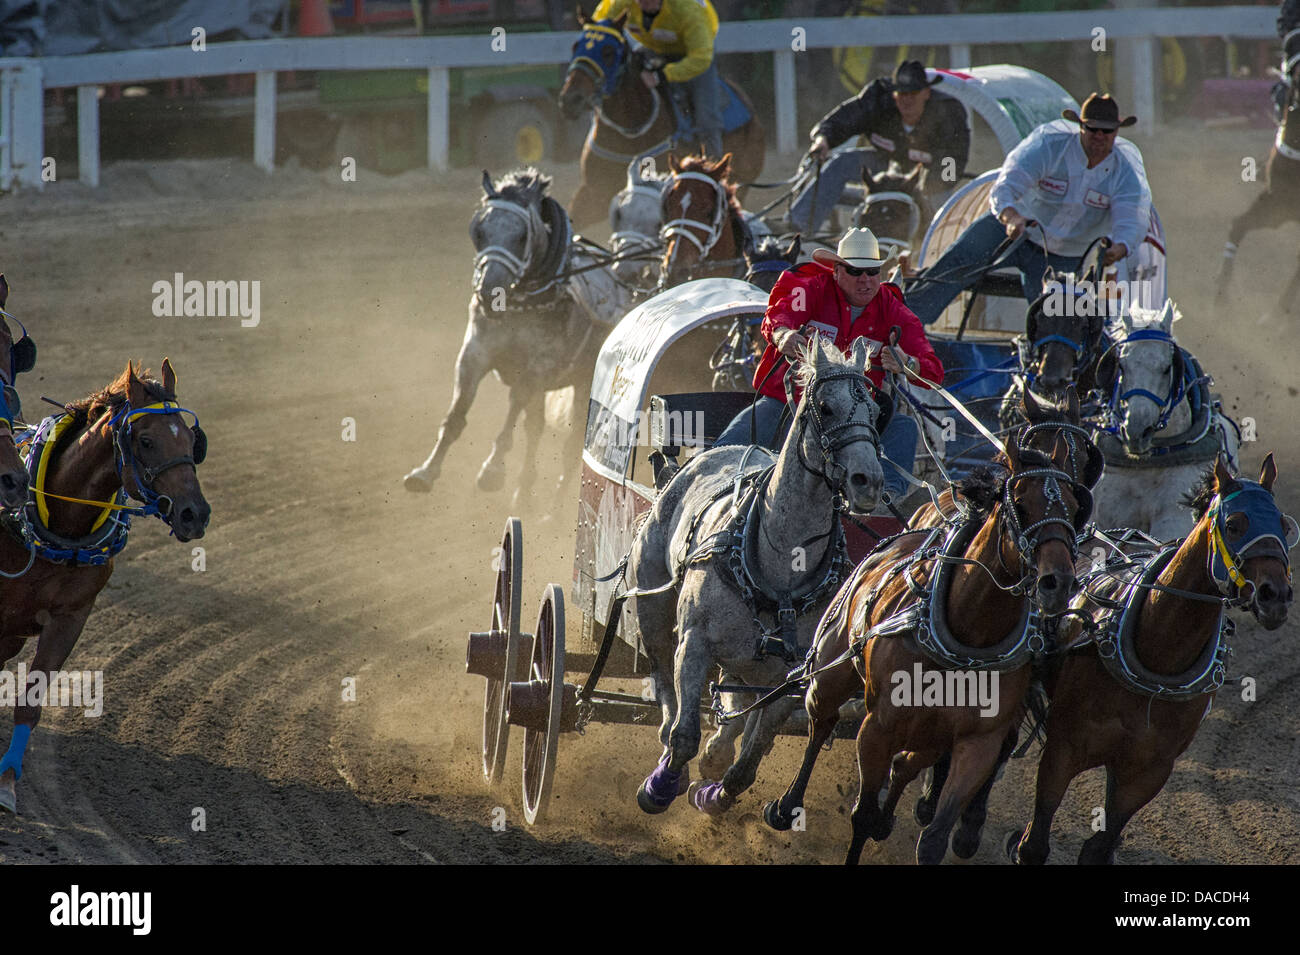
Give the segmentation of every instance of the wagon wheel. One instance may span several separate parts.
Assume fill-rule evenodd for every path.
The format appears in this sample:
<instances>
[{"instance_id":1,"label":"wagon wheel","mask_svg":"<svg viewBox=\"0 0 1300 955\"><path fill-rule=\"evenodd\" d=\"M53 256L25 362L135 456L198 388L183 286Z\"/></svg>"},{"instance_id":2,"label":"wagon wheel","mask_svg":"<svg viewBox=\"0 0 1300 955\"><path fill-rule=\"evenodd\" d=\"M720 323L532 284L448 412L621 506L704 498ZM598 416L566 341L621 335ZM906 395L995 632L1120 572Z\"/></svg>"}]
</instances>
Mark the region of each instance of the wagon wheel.
<instances>
[{"instance_id":1,"label":"wagon wheel","mask_svg":"<svg viewBox=\"0 0 1300 955\"><path fill-rule=\"evenodd\" d=\"M503 776L510 726L506 718L506 687L510 681L520 677L518 659L523 637L520 632L522 572L523 568L521 519L510 517L506 523L499 552L491 629L487 634L471 634L467 659L467 670L485 676L487 681L483 712L482 747L482 766L485 777L490 784L496 784Z\"/></svg>"},{"instance_id":2,"label":"wagon wheel","mask_svg":"<svg viewBox=\"0 0 1300 955\"><path fill-rule=\"evenodd\" d=\"M534 824L543 817L550 798L561 726L561 715L564 696L565 650L565 625L563 591L559 585L549 584L544 593L534 637L529 679L545 683L547 697L545 728L525 729L523 764L523 797L525 816L528 823Z\"/></svg>"}]
</instances>

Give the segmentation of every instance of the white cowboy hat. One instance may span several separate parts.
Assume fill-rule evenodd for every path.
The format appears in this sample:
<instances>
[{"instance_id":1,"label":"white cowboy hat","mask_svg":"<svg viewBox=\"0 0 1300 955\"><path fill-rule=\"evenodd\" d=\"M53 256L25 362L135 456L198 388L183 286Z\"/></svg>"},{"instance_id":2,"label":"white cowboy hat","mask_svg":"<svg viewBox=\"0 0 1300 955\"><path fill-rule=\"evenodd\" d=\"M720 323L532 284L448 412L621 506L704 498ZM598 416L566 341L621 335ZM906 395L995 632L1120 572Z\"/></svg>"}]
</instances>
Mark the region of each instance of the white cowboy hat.
<instances>
[{"instance_id":1,"label":"white cowboy hat","mask_svg":"<svg viewBox=\"0 0 1300 955\"><path fill-rule=\"evenodd\" d=\"M867 228L851 228L841 238L836 253L826 249L816 249L812 254L813 260L821 264L829 266L841 264L859 268L868 267L879 267L887 260L881 256L877 240L873 233Z\"/></svg>"}]
</instances>

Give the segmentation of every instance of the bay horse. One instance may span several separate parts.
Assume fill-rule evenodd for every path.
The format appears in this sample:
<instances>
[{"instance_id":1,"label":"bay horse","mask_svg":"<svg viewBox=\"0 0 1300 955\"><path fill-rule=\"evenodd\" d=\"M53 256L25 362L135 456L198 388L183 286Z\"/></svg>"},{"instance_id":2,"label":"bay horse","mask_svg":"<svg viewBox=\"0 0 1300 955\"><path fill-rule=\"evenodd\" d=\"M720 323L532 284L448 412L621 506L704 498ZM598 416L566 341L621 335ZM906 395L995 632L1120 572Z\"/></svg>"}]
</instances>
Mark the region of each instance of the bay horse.
<instances>
[{"instance_id":1,"label":"bay horse","mask_svg":"<svg viewBox=\"0 0 1300 955\"><path fill-rule=\"evenodd\" d=\"M1246 235L1258 229L1272 229L1300 219L1300 93L1300 29L1287 34L1284 41L1283 81L1287 87L1285 105L1267 161L1265 173L1266 190L1259 194L1243 214L1233 220L1224 250L1224 258L1216 282L1218 306L1226 305L1238 247ZM1300 261L1276 307L1279 314L1286 314L1292 310L1300 293Z\"/></svg>"},{"instance_id":2,"label":"bay horse","mask_svg":"<svg viewBox=\"0 0 1300 955\"><path fill-rule=\"evenodd\" d=\"M1265 458L1258 483L1234 478L1221 454L1184 501L1199 514L1190 536L1138 561L1123 560L1096 573L1074 605L1086 614L1088 634L1079 620L1070 622L1065 637L1083 637L1079 648L1066 655L1047 684L1051 700L1045 747L1038 767L1034 817L1028 828L1009 837L1006 847L1013 862L1040 865L1047 860L1052 819L1071 781L1089 768L1106 767L1105 825L1083 843L1079 864L1111 864L1128 821L1163 789L1178 758L1192 742L1224 678L1223 665L1230 622L1225 620L1225 606L1246 607L1266 630L1275 630L1286 621L1293 596L1288 552L1300 534L1294 519L1281 515L1272 493L1277 472L1271 453Z\"/></svg>"},{"instance_id":3,"label":"bay horse","mask_svg":"<svg viewBox=\"0 0 1300 955\"><path fill-rule=\"evenodd\" d=\"M662 189L662 222L659 235L664 248L660 279L660 289L674 286L693 279L708 277L737 277L745 271L744 253L755 240L749 224L750 218L740 205L736 186L730 179L731 154L714 161L702 156L689 156L679 161L671 153L668 158L670 173Z\"/></svg>"},{"instance_id":4,"label":"bay horse","mask_svg":"<svg viewBox=\"0 0 1300 955\"><path fill-rule=\"evenodd\" d=\"M576 119L584 110L593 110L592 125L580 156L580 184L569 206L574 222L582 228L601 219L610 200L621 187L628 162L660 154L671 148L675 131L672 106L666 82L651 91L639 78L644 65L642 50L633 51L623 30L627 15L608 21L592 21L579 9L578 20L583 29L574 46L573 53L559 96L559 107L566 119ZM723 135L723 149L737 156L736 173L741 180L752 183L761 173L766 149L766 134L749 99L735 86L730 87L750 112L750 122Z\"/></svg>"},{"instance_id":5,"label":"bay horse","mask_svg":"<svg viewBox=\"0 0 1300 955\"><path fill-rule=\"evenodd\" d=\"M663 812L686 787L686 769L701 743L700 703L711 668L720 665L725 679L763 687L780 681L804 653L820 615L849 569L839 507L868 514L877 504L884 476L879 458L879 433L888 419L864 375L872 348L860 338L847 358L824 339L816 337L801 355L796 376L804 390L779 455L758 447L724 446L694 456L663 488L634 540L626 571L632 587L622 620L626 633L638 633L653 664L655 693L662 710L662 758L638 790L638 805L649 814ZM711 815L723 812L752 784L758 764L798 700L786 696L747 717L741 754L716 781L705 781L690 792L693 806ZM719 729L701 761L702 772L727 766L721 752L734 740L733 723Z\"/></svg>"},{"instance_id":6,"label":"bay horse","mask_svg":"<svg viewBox=\"0 0 1300 955\"><path fill-rule=\"evenodd\" d=\"M480 382L493 370L510 391L506 419L477 475L479 490L496 491L505 486L505 456L512 447L515 424L523 413L527 457L516 492L517 499L533 487L538 469L535 462L545 420L544 393L572 386L575 390L574 408L585 416L592 370L607 330L570 292L567 282L555 278L574 254L567 216L557 202L546 194L552 179L531 168L513 171L495 182L484 170L481 203L471 222L470 233L476 253L468 322L456 361L451 406L442 421L433 448L423 463L404 476L404 487L411 492L428 492L436 481L449 448L463 431ZM584 429L573 420L565 451L566 483L572 480L571 470L580 458Z\"/></svg>"},{"instance_id":7,"label":"bay horse","mask_svg":"<svg viewBox=\"0 0 1300 955\"><path fill-rule=\"evenodd\" d=\"M148 378L133 362L105 389L66 406L66 413L45 418L32 439L28 464L35 501L0 513L0 663L7 664L32 636L38 638L29 680L14 712L14 733L0 764L0 807L15 812L15 790L30 735L39 721L46 690L53 701L57 686L70 687L61 669L80 636L97 598L113 572L113 556L126 545L131 513L159 516L182 543L203 537L211 512L199 484L195 468L206 456L207 442L194 413L177 404L174 372L169 360L163 359L161 381ZM128 497L142 506L127 506Z\"/></svg>"},{"instance_id":8,"label":"bay horse","mask_svg":"<svg viewBox=\"0 0 1300 955\"><path fill-rule=\"evenodd\" d=\"M853 214L853 227L864 227L871 230L889 258L911 252L914 244L920 238L922 229L928 226L933 214L925 189L928 171L924 165L918 163L911 172L905 173L893 166L876 174L863 176L866 195Z\"/></svg>"},{"instance_id":9,"label":"bay horse","mask_svg":"<svg viewBox=\"0 0 1300 955\"><path fill-rule=\"evenodd\" d=\"M978 469L957 485L958 503L952 491L944 492L952 518L927 504L915 515L910 529L882 545L862 562L824 616L807 666L813 674L804 700L809 716L809 740L800 770L782 798L765 806L764 818L774 829L788 830L802 802L818 753L835 728L842 704L863 692L868 714L857 735L861 787L853 815L853 839L845 861L856 864L867 837L884 840L892 829L894 810L904 788L919 772L949 752L953 766L944 784L938 812L923 830L917 846L918 863L942 862L954 824L962 817L953 850L968 858L977 849L984 818L964 815L966 804L991 785L993 769L1014 740L1030 678L1029 659L1043 648L1040 619L1065 611L1074 580L1075 534L1090 516L1090 490L1102 473L1101 459L1077 423L1077 401L1063 411L1043 404L1027 392L1025 412L1031 423L1012 435L998 461L1003 470ZM960 675L990 669L998 673L992 714L972 705L911 706L890 691L899 674L956 672ZM878 805L878 794L888 773L890 785L885 804Z\"/></svg>"},{"instance_id":10,"label":"bay horse","mask_svg":"<svg viewBox=\"0 0 1300 955\"><path fill-rule=\"evenodd\" d=\"M27 502L29 491L28 474L14 440L14 422L21 412L21 404L15 387L17 375L29 371L35 366L36 346L19 322L22 335L16 340L8 322L16 320L6 311L9 289L5 276L0 274L0 344L0 354L6 357L0 364L0 507L21 507Z\"/></svg>"}]
</instances>

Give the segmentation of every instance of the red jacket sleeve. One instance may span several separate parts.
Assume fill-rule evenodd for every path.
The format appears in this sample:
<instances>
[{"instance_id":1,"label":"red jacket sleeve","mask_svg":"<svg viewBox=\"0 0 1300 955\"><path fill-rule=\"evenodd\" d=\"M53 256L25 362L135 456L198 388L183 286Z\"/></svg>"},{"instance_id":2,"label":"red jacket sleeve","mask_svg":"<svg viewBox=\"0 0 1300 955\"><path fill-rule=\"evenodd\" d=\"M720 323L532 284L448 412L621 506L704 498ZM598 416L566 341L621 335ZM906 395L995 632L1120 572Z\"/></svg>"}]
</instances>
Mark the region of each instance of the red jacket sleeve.
<instances>
[{"instance_id":1,"label":"red jacket sleeve","mask_svg":"<svg viewBox=\"0 0 1300 955\"><path fill-rule=\"evenodd\" d=\"M769 301L760 330L763 337L769 344L774 344L773 334L777 328L801 329L816 313L819 303L814 300L816 292L809 280L809 275L798 270L788 270L780 275L770 294Z\"/></svg>"},{"instance_id":2,"label":"red jacket sleeve","mask_svg":"<svg viewBox=\"0 0 1300 955\"><path fill-rule=\"evenodd\" d=\"M920 366L917 370L920 375L937 384L942 384L944 379L944 368L925 334L921 323L917 316L898 298L891 296L891 307L890 322L900 327L899 348L907 355L918 359Z\"/></svg>"}]
</instances>

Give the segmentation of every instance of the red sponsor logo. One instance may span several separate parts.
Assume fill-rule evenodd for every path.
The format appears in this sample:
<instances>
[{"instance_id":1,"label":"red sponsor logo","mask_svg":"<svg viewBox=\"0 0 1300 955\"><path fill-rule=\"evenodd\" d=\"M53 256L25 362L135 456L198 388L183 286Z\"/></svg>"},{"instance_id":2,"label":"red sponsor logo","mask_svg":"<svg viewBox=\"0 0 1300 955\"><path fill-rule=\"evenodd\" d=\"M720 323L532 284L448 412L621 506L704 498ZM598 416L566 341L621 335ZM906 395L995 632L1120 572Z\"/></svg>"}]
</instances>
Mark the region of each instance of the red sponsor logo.
<instances>
[{"instance_id":1,"label":"red sponsor logo","mask_svg":"<svg viewBox=\"0 0 1300 955\"><path fill-rule=\"evenodd\" d=\"M1039 179L1037 184L1039 188L1048 193L1057 196L1064 196L1068 188L1068 181L1049 177L1044 177Z\"/></svg>"},{"instance_id":2,"label":"red sponsor logo","mask_svg":"<svg viewBox=\"0 0 1300 955\"><path fill-rule=\"evenodd\" d=\"M1085 196L1085 204L1098 209L1110 209L1110 197L1106 195L1090 189Z\"/></svg>"},{"instance_id":3,"label":"red sponsor logo","mask_svg":"<svg viewBox=\"0 0 1300 955\"><path fill-rule=\"evenodd\" d=\"M876 133L872 133L869 138L872 144L886 152L892 152L896 147L895 142Z\"/></svg>"}]
</instances>

